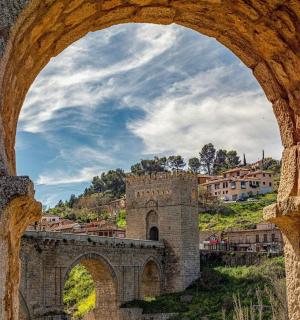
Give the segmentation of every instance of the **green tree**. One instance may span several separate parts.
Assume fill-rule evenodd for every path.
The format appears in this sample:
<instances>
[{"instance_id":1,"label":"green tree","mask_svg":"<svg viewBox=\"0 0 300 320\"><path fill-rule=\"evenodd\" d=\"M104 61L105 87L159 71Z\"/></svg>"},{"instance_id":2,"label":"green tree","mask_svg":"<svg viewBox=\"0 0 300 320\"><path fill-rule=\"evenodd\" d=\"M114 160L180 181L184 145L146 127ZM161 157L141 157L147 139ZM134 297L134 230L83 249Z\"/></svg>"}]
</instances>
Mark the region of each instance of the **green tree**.
<instances>
[{"instance_id":1,"label":"green tree","mask_svg":"<svg viewBox=\"0 0 300 320\"><path fill-rule=\"evenodd\" d=\"M198 158L194 157L194 158L189 159L188 163L190 170L194 173L198 173L200 169L201 163L200 165L200 160Z\"/></svg>"},{"instance_id":2,"label":"green tree","mask_svg":"<svg viewBox=\"0 0 300 320\"><path fill-rule=\"evenodd\" d=\"M160 157L154 157L154 159L143 159L138 163L137 163L131 167L131 172L136 175L139 175L148 174L166 171L167 164L167 160L166 157L158 158Z\"/></svg>"},{"instance_id":3,"label":"green tree","mask_svg":"<svg viewBox=\"0 0 300 320\"><path fill-rule=\"evenodd\" d=\"M142 167L141 163L137 163L131 166L131 173L133 173L135 175L139 176L145 174L145 170Z\"/></svg>"},{"instance_id":4,"label":"green tree","mask_svg":"<svg viewBox=\"0 0 300 320\"><path fill-rule=\"evenodd\" d=\"M273 172L273 174L278 175L280 174L281 168L281 162L270 157L268 157L264 159L263 168L261 169L266 170L268 170Z\"/></svg>"},{"instance_id":5,"label":"green tree","mask_svg":"<svg viewBox=\"0 0 300 320\"><path fill-rule=\"evenodd\" d=\"M247 163L245 154L243 154L243 166L247 166Z\"/></svg>"},{"instance_id":6,"label":"green tree","mask_svg":"<svg viewBox=\"0 0 300 320\"><path fill-rule=\"evenodd\" d=\"M218 174L219 174L228 168L228 165L226 161L227 159L227 150L221 149L219 149L216 153L216 154L213 165L213 173L217 175Z\"/></svg>"},{"instance_id":7,"label":"green tree","mask_svg":"<svg viewBox=\"0 0 300 320\"><path fill-rule=\"evenodd\" d=\"M110 193L113 197L114 198L118 198L125 194L125 174L123 170L121 169L118 169L114 170L109 170L107 173L103 172L100 177L98 176L93 177L91 184L89 188L85 189L84 194L84 196L88 196L97 193Z\"/></svg>"},{"instance_id":8,"label":"green tree","mask_svg":"<svg viewBox=\"0 0 300 320\"><path fill-rule=\"evenodd\" d=\"M200 158L201 169L207 174L211 175L216 152L216 150L211 142L208 144L204 145L200 153L199 152Z\"/></svg>"},{"instance_id":9,"label":"green tree","mask_svg":"<svg viewBox=\"0 0 300 320\"><path fill-rule=\"evenodd\" d=\"M74 208L73 207L77 200L77 197L73 194L72 193L68 202L68 205L70 208Z\"/></svg>"},{"instance_id":10,"label":"green tree","mask_svg":"<svg viewBox=\"0 0 300 320\"><path fill-rule=\"evenodd\" d=\"M177 171L183 169L184 166L185 168L186 162L185 164L183 157L179 155L175 155L177 156L169 156L167 161L168 165L168 166L171 170L175 170Z\"/></svg>"},{"instance_id":11,"label":"green tree","mask_svg":"<svg viewBox=\"0 0 300 320\"><path fill-rule=\"evenodd\" d=\"M237 151L233 150L227 152L227 160L228 168L234 168L240 165L241 162L239 156L237 155Z\"/></svg>"},{"instance_id":12,"label":"green tree","mask_svg":"<svg viewBox=\"0 0 300 320\"><path fill-rule=\"evenodd\" d=\"M98 176L94 176L96 177L93 177L91 185L93 192L94 193L98 193L103 192L105 188L103 180ZM103 173L102 174L103 176Z\"/></svg>"},{"instance_id":13,"label":"green tree","mask_svg":"<svg viewBox=\"0 0 300 320\"><path fill-rule=\"evenodd\" d=\"M114 197L119 198L125 194L125 174L123 170L121 169L117 169L115 170L110 170L106 173L102 173L101 176L102 188L102 192L106 192L111 193Z\"/></svg>"},{"instance_id":14,"label":"green tree","mask_svg":"<svg viewBox=\"0 0 300 320\"><path fill-rule=\"evenodd\" d=\"M59 200L59 201L55 207L57 208L61 208L65 207L65 205L63 201L61 200Z\"/></svg>"}]
</instances>

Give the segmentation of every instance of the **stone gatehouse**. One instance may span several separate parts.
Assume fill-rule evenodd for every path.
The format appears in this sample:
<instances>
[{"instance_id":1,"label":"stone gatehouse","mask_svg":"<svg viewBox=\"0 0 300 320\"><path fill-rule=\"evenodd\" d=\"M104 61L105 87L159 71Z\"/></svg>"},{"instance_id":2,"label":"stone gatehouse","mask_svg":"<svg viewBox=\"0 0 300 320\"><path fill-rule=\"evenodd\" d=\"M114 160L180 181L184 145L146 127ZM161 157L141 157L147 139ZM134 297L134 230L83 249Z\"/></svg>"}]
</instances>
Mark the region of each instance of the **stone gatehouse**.
<instances>
[{"instance_id":1,"label":"stone gatehouse","mask_svg":"<svg viewBox=\"0 0 300 320\"><path fill-rule=\"evenodd\" d=\"M200 262L198 243L197 177L191 174L183 173L162 173L153 176L129 177L126 184L127 198L128 223L127 230L129 239L123 239L84 235L67 234L54 232L45 232L29 231L23 236L21 244L21 259L22 263L20 293L20 319L59 320L67 319L64 309L63 300L63 291L65 282L72 268L78 264L85 266L90 273L94 281L96 289L96 306L94 312L95 319L112 320L123 319L119 309L122 303L147 296L157 296L162 293L179 291L184 289L199 276Z\"/></svg>"}]
</instances>

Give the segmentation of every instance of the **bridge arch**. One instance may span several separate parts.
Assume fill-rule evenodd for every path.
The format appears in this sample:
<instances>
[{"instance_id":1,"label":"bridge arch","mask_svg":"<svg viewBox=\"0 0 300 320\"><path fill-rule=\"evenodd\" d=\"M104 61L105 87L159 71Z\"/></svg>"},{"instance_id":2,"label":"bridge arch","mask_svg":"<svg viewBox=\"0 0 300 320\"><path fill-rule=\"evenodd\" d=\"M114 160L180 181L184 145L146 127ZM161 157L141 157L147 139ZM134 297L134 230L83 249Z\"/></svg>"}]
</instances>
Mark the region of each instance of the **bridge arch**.
<instances>
[{"instance_id":1,"label":"bridge arch","mask_svg":"<svg viewBox=\"0 0 300 320\"><path fill-rule=\"evenodd\" d=\"M85 267L90 274L93 280L95 285L96 295L96 301L94 310L91 311L96 319L101 319L105 320L118 319L119 298L118 289L118 279L115 271L113 267L107 259L102 255L95 253L86 253L88 254L83 254L76 258L69 266L66 271L64 275L64 280L64 285L72 269L79 264Z\"/></svg>"},{"instance_id":2,"label":"bridge arch","mask_svg":"<svg viewBox=\"0 0 300 320\"><path fill-rule=\"evenodd\" d=\"M145 262L142 269L141 284L141 298L151 297L155 297L160 295L162 292L162 280L163 278L162 267L159 261L155 258L151 256Z\"/></svg>"}]
</instances>

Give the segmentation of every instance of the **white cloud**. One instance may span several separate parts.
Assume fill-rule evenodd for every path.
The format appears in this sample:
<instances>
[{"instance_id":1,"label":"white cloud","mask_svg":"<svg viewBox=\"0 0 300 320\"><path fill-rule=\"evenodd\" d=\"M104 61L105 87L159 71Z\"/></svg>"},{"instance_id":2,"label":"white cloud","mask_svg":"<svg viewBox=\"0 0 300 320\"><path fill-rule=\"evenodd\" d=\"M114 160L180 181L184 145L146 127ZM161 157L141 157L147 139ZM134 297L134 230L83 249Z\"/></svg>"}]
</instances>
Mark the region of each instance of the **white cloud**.
<instances>
[{"instance_id":1,"label":"white cloud","mask_svg":"<svg viewBox=\"0 0 300 320\"><path fill-rule=\"evenodd\" d=\"M144 154L180 154L186 157L196 156L205 143L213 142L219 148L235 149L248 155L248 160L255 161L261 154L261 150L265 149L267 154L280 158L281 148L276 120L271 110L270 104L260 90L245 90L229 92L224 91L222 83L226 77L234 76L236 69L231 66L224 66L208 70L193 77L176 83L159 98L151 102L144 102L142 109L146 112L146 117L129 123L128 128L137 136L143 140L145 147Z\"/></svg>"},{"instance_id":2,"label":"white cloud","mask_svg":"<svg viewBox=\"0 0 300 320\"><path fill-rule=\"evenodd\" d=\"M93 65L79 65L80 61L86 55L91 42L84 41L75 43L57 58L53 59L47 66L46 72L42 72L33 84L26 98L20 118L20 130L33 133L44 132L49 130L46 122L58 117L57 112L62 109L78 107L88 109L97 107L107 98L113 96L121 96L124 89L118 87L114 78L118 75L142 67L156 57L162 54L174 44L178 31L174 26L165 30L158 26L141 25L133 34L132 47L128 49L128 57L116 62L112 62L106 61L105 65L101 67ZM108 41L112 35L111 31L102 31L104 34L104 38ZM92 54L97 59L96 51ZM106 32L110 34L106 38ZM72 58L77 54L76 59Z\"/></svg>"},{"instance_id":3,"label":"white cloud","mask_svg":"<svg viewBox=\"0 0 300 320\"><path fill-rule=\"evenodd\" d=\"M59 155L54 161L61 160L64 165L68 164L67 169L63 170L48 170L38 176L36 183L40 185L50 185L72 184L76 183L89 182L94 176L98 175L107 168L107 163L114 164L114 159L110 150L104 152L96 146L92 147L84 146L79 146L74 149L64 149L60 150Z\"/></svg>"},{"instance_id":4,"label":"white cloud","mask_svg":"<svg viewBox=\"0 0 300 320\"><path fill-rule=\"evenodd\" d=\"M79 172L75 173L76 174L71 173L67 173L63 170L57 170L54 172L52 172L47 175L43 175L43 174L39 176L36 182L39 185L51 185L72 184L86 182L91 181L91 180L94 176L98 175L101 170L98 166L96 167L89 167L80 169Z\"/></svg>"}]
</instances>

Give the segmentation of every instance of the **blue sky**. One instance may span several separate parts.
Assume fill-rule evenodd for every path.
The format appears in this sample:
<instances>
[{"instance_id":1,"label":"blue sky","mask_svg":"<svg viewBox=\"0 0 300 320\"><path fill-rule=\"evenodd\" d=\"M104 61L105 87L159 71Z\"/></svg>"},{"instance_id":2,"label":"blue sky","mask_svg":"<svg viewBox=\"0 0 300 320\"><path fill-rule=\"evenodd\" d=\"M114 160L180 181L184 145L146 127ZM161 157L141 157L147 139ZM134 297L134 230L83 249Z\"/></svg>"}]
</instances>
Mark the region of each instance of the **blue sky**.
<instances>
[{"instance_id":1,"label":"blue sky","mask_svg":"<svg viewBox=\"0 0 300 320\"><path fill-rule=\"evenodd\" d=\"M155 155L182 154L186 159L197 155L204 143L212 142L217 148L236 149L241 154L246 153L247 161L256 161L264 148L266 155L279 159L282 151L278 128L270 105L252 74L233 54L213 39L201 35L191 30L176 25L164 26L145 24L126 24L89 34L51 60L34 82L26 98L19 120L16 146L18 175L30 175L35 184L37 193L36 197L47 206L55 204L59 199L68 199L71 193L80 194L88 184L92 177L106 170L120 167L127 170L142 158L149 158Z\"/></svg>"}]
</instances>

